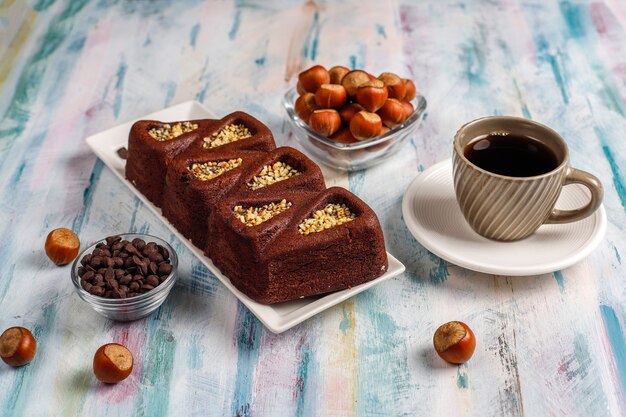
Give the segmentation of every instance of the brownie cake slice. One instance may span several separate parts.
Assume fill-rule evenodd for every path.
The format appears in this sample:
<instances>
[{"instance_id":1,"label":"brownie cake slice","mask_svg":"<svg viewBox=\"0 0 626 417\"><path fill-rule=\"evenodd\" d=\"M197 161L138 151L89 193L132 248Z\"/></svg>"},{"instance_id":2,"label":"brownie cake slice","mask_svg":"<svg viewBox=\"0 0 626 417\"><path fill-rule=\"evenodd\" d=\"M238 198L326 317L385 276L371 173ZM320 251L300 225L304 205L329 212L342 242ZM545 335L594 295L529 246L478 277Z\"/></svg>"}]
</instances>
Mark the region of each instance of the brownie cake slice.
<instances>
[{"instance_id":1,"label":"brownie cake slice","mask_svg":"<svg viewBox=\"0 0 626 417\"><path fill-rule=\"evenodd\" d=\"M130 180L136 188L158 207L162 205L162 195L167 167L172 159L180 152L185 149L195 140L200 138L201 133L211 126L219 124L219 120L206 119L202 120L181 121L168 123L151 120L142 120L133 124L130 131L128 145L128 155L125 171L126 178Z\"/></svg>"},{"instance_id":2,"label":"brownie cake slice","mask_svg":"<svg viewBox=\"0 0 626 417\"><path fill-rule=\"evenodd\" d=\"M208 219L216 203L227 194L237 182L247 167L266 154L262 152L232 150L207 152L197 150L183 152L174 158L167 171L163 196L162 213L185 237L191 240L193 244L200 248L204 248L207 242Z\"/></svg>"},{"instance_id":3,"label":"brownie cake slice","mask_svg":"<svg viewBox=\"0 0 626 417\"><path fill-rule=\"evenodd\" d=\"M209 220L212 239L207 246L208 254L214 263L230 280L233 285L254 300L264 303L276 302L268 294L269 276L272 248L278 235L292 224L293 215L318 193L282 193L282 197L272 196L266 193L262 196L236 197L226 199L217 204Z\"/></svg>"},{"instance_id":4,"label":"brownie cake slice","mask_svg":"<svg viewBox=\"0 0 626 417\"><path fill-rule=\"evenodd\" d=\"M215 264L239 290L258 302L269 304L322 294L352 287L374 279L386 272L388 264L382 231L375 213L363 202L347 190L336 186L319 193L283 193L284 198L267 196L229 199L220 203L211 216L209 228L213 230L214 244L209 253ZM283 212L257 224L258 213L269 211L267 205L271 201L280 201L283 206L288 206Z\"/></svg>"}]
</instances>

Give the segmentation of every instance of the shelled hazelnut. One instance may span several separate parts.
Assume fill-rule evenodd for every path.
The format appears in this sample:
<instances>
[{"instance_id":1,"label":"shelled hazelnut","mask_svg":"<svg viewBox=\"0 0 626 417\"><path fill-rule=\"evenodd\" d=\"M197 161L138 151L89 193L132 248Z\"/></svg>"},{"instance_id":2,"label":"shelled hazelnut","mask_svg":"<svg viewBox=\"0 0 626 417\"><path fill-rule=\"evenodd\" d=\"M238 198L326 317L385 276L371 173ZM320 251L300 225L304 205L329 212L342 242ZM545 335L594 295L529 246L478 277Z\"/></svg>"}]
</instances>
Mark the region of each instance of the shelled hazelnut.
<instances>
[{"instance_id":1,"label":"shelled hazelnut","mask_svg":"<svg viewBox=\"0 0 626 417\"><path fill-rule=\"evenodd\" d=\"M34 359L36 352L36 342L32 333L27 329L23 327L11 327L3 332L0 336L0 358L7 364L14 367L17 367L25 365L29 363Z\"/></svg>"},{"instance_id":2,"label":"shelled hazelnut","mask_svg":"<svg viewBox=\"0 0 626 417\"><path fill-rule=\"evenodd\" d=\"M392 129L397 126L401 124L406 118L405 108L400 101L396 99L391 98L386 100L383 106L379 109L377 113L380 117L384 125Z\"/></svg>"},{"instance_id":3,"label":"shelled hazelnut","mask_svg":"<svg viewBox=\"0 0 626 417\"><path fill-rule=\"evenodd\" d=\"M346 74L350 72L350 69L344 66L335 66L329 69L330 84L341 84L343 79Z\"/></svg>"},{"instance_id":4,"label":"shelled hazelnut","mask_svg":"<svg viewBox=\"0 0 626 417\"><path fill-rule=\"evenodd\" d=\"M132 371L134 363L132 353L123 345L115 343L111 343L101 346L96 352L93 361L93 370L96 378L102 382L111 384L120 382L128 377Z\"/></svg>"},{"instance_id":5,"label":"shelled hazelnut","mask_svg":"<svg viewBox=\"0 0 626 417\"><path fill-rule=\"evenodd\" d=\"M319 108L316 103L316 98L315 94L306 92L298 97L295 103L294 108L296 113L305 123L309 124L309 119L312 113Z\"/></svg>"},{"instance_id":6,"label":"shelled hazelnut","mask_svg":"<svg viewBox=\"0 0 626 417\"><path fill-rule=\"evenodd\" d=\"M404 80L397 75L393 73L389 72L384 72L379 75L378 79L384 82L387 87L389 94L389 98L394 98L400 100L404 99L406 92L406 88Z\"/></svg>"},{"instance_id":7,"label":"shelled hazelnut","mask_svg":"<svg viewBox=\"0 0 626 417\"><path fill-rule=\"evenodd\" d=\"M336 110L332 109L322 109L320 110L315 110L311 116L309 120L310 127L315 131L325 136L329 137L339 129L341 124L341 118Z\"/></svg>"},{"instance_id":8,"label":"shelled hazelnut","mask_svg":"<svg viewBox=\"0 0 626 417\"><path fill-rule=\"evenodd\" d=\"M388 91L382 81L378 80L371 80L362 84L357 88L356 97L356 101L366 110L370 112L375 112L384 104L388 97Z\"/></svg>"},{"instance_id":9,"label":"shelled hazelnut","mask_svg":"<svg viewBox=\"0 0 626 417\"><path fill-rule=\"evenodd\" d=\"M343 123L348 124L354 115L360 111L364 110L360 104L356 103L352 103L342 107L342 108L338 110Z\"/></svg>"},{"instance_id":10,"label":"shelled hazelnut","mask_svg":"<svg viewBox=\"0 0 626 417\"><path fill-rule=\"evenodd\" d=\"M382 122L380 117L375 113L364 111L360 111L350 120L350 130L353 136L358 140L365 140L380 135L382 128Z\"/></svg>"},{"instance_id":11,"label":"shelled hazelnut","mask_svg":"<svg viewBox=\"0 0 626 417\"><path fill-rule=\"evenodd\" d=\"M319 64L299 73L297 89L299 96L294 104L295 113L316 132L340 143L354 143L379 136L402 125L414 112L412 101L417 94L414 82L390 72L383 72L377 77L361 69L351 70L344 66L333 66L328 70ZM359 115L354 122L355 115Z\"/></svg>"},{"instance_id":12,"label":"shelled hazelnut","mask_svg":"<svg viewBox=\"0 0 626 417\"><path fill-rule=\"evenodd\" d=\"M315 94L316 104L321 108L330 108L334 109L339 108L345 104L347 99L346 89L342 85L334 84L322 84L317 90Z\"/></svg>"},{"instance_id":13,"label":"shelled hazelnut","mask_svg":"<svg viewBox=\"0 0 626 417\"><path fill-rule=\"evenodd\" d=\"M473 354L476 346L476 342L474 334L468 325L459 321L451 321L440 326L436 331L433 338L433 343L436 351L441 358L448 362L456 364L460 364L468 361Z\"/></svg>"},{"instance_id":14,"label":"shelled hazelnut","mask_svg":"<svg viewBox=\"0 0 626 417\"><path fill-rule=\"evenodd\" d=\"M353 70L344 76L342 80L342 84L346 90L347 94L351 97L355 96L358 89L361 85L369 81L370 81L370 76L365 71L359 70Z\"/></svg>"},{"instance_id":15,"label":"shelled hazelnut","mask_svg":"<svg viewBox=\"0 0 626 417\"><path fill-rule=\"evenodd\" d=\"M48 257L58 266L66 265L74 260L78 254L80 246L80 241L77 235L73 231L66 228L59 228L52 231L48 235L45 244L45 251Z\"/></svg>"},{"instance_id":16,"label":"shelled hazelnut","mask_svg":"<svg viewBox=\"0 0 626 417\"><path fill-rule=\"evenodd\" d=\"M308 92L315 93L320 86L324 84L328 84L330 81L330 76L327 70L323 66L319 65L315 65L299 74L299 81L303 89Z\"/></svg>"}]
</instances>

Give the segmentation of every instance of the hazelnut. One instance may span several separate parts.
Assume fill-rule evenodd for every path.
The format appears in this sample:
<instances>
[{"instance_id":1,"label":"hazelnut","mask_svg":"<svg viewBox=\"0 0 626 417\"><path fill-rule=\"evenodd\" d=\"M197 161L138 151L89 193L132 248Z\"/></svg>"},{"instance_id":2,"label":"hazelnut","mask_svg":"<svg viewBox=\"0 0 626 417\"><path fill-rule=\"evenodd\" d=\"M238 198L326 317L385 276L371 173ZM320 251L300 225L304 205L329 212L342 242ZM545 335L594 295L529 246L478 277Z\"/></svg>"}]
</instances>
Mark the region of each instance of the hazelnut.
<instances>
[{"instance_id":1,"label":"hazelnut","mask_svg":"<svg viewBox=\"0 0 626 417\"><path fill-rule=\"evenodd\" d=\"M335 66L329 69L330 83L333 84L341 84L344 77L349 71L350 73L350 69L344 66Z\"/></svg>"},{"instance_id":2,"label":"hazelnut","mask_svg":"<svg viewBox=\"0 0 626 417\"><path fill-rule=\"evenodd\" d=\"M382 107L378 111L377 113L381 118L384 125L392 129L397 126L404 122L406 118L406 111L404 107L400 101L396 99L387 99Z\"/></svg>"},{"instance_id":3,"label":"hazelnut","mask_svg":"<svg viewBox=\"0 0 626 417\"><path fill-rule=\"evenodd\" d=\"M125 346L115 343L111 343L101 346L96 352L93 361L93 370L97 379L105 383L117 383L127 378L130 374L133 368L133 357L131 353Z\"/></svg>"},{"instance_id":4,"label":"hazelnut","mask_svg":"<svg viewBox=\"0 0 626 417\"><path fill-rule=\"evenodd\" d=\"M302 85L303 84L299 81L298 81L296 86L296 90L299 95L302 95L306 93L306 91Z\"/></svg>"},{"instance_id":5,"label":"hazelnut","mask_svg":"<svg viewBox=\"0 0 626 417\"><path fill-rule=\"evenodd\" d=\"M470 328L465 323L458 321L451 321L440 326L436 331L433 338L433 342L435 349L440 357L446 361L451 363L458 364L464 363L470 359L474 352L476 344L475 336Z\"/></svg>"},{"instance_id":6,"label":"hazelnut","mask_svg":"<svg viewBox=\"0 0 626 417\"><path fill-rule=\"evenodd\" d=\"M358 87L356 94L356 100L363 108L370 112L376 112L385 102L388 97L388 93L387 89L382 81L375 79L364 83Z\"/></svg>"},{"instance_id":7,"label":"hazelnut","mask_svg":"<svg viewBox=\"0 0 626 417\"><path fill-rule=\"evenodd\" d=\"M339 113L341 118L344 123L349 123L353 116L360 111L363 110L363 107L357 103L352 103L346 105L339 109Z\"/></svg>"},{"instance_id":8,"label":"hazelnut","mask_svg":"<svg viewBox=\"0 0 626 417\"><path fill-rule=\"evenodd\" d=\"M318 88L323 84L328 84L330 81L329 73L323 66L319 65L315 65L299 74L299 82L304 90L308 92L315 93Z\"/></svg>"},{"instance_id":9,"label":"hazelnut","mask_svg":"<svg viewBox=\"0 0 626 417\"><path fill-rule=\"evenodd\" d=\"M404 100L400 102L403 106L405 111L405 120L409 118L412 115L414 111L414 106L408 101Z\"/></svg>"},{"instance_id":10,"label":"hazelnut","mask_svg":"<svg viewBox=\"0 0 626 417\"><path fill-rule=\"evenodd\" d=\"M406 88L403 79L397 75L389 72L385 72L379 75L378 79L384 82L387 87L389 91L389 98L395 98L399 100L403 99L406 93Z\"/></svg>"},{"instance_id":11,"label":"hazelnut","mask_svg":"<svg viewBox=\"0 0 626 417\"><path fill-rule=\"evenodd\" d=\"M298 97L294 105L294 110L298 116L306 123L308 124L310 117L314 110L318 110L318 106L316 105L315 94L311 93L306 93Z\"/></svg>"},{"instance_id":12,"label":"hazelnut","mask_svg":"<svg viewBox=\"0 0 626 417\"><path fill-rule=\"evenodd\" d=\"M336 142L344 144L353 144L358 142L358 141L352 134L349 127L344 127L331 136L330 139L334 140Z\"/></svg>"},{"instance_id":13,"label":"hazelnut","mask_svg":"<svg viewBox=\"0 0 626 417\"><path fill-rule=\"evenodd\" d=\"M370 77L365 71L359 70L353 70L346 74L342 80L342 84L345 88L347 93L349 97L354 97L359 86L366 82L370 81Z\"/></svg>"},{"instance_id":14,"label":"hazelnut","mask_svg":"<svg viewBox=\"0 0 626 417\"><path fill-rule=\"evenodd\" d=\"M341 84L322 84L317 90L315 94L316 104L321 108L338 108L344 105L347 99L346 89Z\"/></svg>"},{"instance_id":15,"label":"hazelnut","mask_svg":"<svg viewBox=\"0 0 626 417\"><path fill-rule=\"evenodd\" d=\"M28 329L21 327L11 327L3 332L0 336L0 358L9 365L15 367L21 366L29 363L34 359L36 352L36 342L33 335Z\"/></svg>"},{"instance_id":16,"label":"hazelnut","mask_svg":"<svg viewBox=\"0 0 626 417\"><path fill-rule=\"evenodd\" d=\"M80 241L77 235L72 231L66 228L59 228L50 232L47 237L45 244L45 251L47 255L55 264L59 266L67 264L74 260L78 254L80 246Z\"/></svg>"},{"instance_id":17,"label":"hazelnut","mask_svg":"<svg viewBox=\"0 0 626 417\"><path fill-rule=\"evenodd\" d=\"M310 117L309 122L310 127L316 132L324 136L329 137L339 129L341 124L341 119L338 112L333 109L322 109L320 110L315 110Z\"/></svg>"},{"instance_id":18,"label":"hazelnut","mask_svg":"<svg viewBox=\"0 0 626 417\"><path fill-rule=\"evenodd\" d=\"M382 129L382 120L377 114L365 111L360 111L350 120L350 130L353 136L358 140L365 140L379 135Z\"/></svg>"},{"instance_id":19,"label":"hazelnut","mask_svg":"<svg viewBox=\"0 0 626 417\"><path fill-rule=\"evenodd\" d=\"M409 79L404 79L405 89L405 95L403 98L403 100L409 101L413 100L416 96L417 92L416 87L413 81Z\"/></svg>"}]
</instances>

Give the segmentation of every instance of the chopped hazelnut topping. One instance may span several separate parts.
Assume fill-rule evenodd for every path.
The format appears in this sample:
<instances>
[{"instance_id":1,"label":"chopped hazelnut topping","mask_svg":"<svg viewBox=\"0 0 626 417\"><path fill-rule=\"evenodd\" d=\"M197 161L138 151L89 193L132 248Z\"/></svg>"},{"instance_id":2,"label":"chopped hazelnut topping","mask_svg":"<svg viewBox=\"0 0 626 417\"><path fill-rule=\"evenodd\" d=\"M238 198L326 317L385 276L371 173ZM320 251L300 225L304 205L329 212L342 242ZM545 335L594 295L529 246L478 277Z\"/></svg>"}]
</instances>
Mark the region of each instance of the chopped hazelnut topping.
<instances>
[{"instance_id":1,"label":"chopped hazelnut topping","mask_svg":"<svg viewBox=\"0 0 626 417\"><path fill-rule=\"evenodd\" d=\"M214 133L209 137L204 138L203 148L208 149L214 148L233 142L248 138L252 136L250 131L244 124L229 124L219 131Z\"/></svg>"},{"instance_id":2,"label":"chopped hazelnut topping","mask_svg":"<svg viewBox=\"0 0 626 417\"><path fill-rule=\"evenodd\" d=\"M241 158L224 161L214 161L203 163L194 163L187 169L192 172L195 177L203 181L207 181L217 177L222 174L240 166L243 162Z\"/></svg>"},{"instance_id":3,"label":"chopped hazelnut topping","mask_svg":"<svg viewBox=\"0 0 626 417\"><path fill-rule=\"evenodd\" d=\"M305 219L299 226L299 230L300 234L307 235L311 233L319 232L354 220L356 217L345 204L328 204L324 209L318 210L313 213L312 217Z\"/></svg>"},{"instance_id":4,"label":"chopped hazelnut topping","mask_svg":"<svg viewBox=\"0 0 626 417\"><path fill-rule=\"evenodd\" d=\"M260 207L252 207L244 208L241 206L235 206L233 209L233 215L248 227L259 225L293 206L292 204L284 199L280 202L267 204Z\"/></svg>"},{"instance_id":5,"label":"chopped hazelnut topping","mask_svg":"<svg viewBox=\"0 0 626 417\"><path fill-rule=\"evenodd\" d=\"M247 185L250 189L255 190L287 179L294 176L300 175L300 172L287 163L281 162L275 162L275 164L263 166L261 172L254 177Z\"/></svg>"},{"instance_id":6,"label":"chopped hazelnut topping","mask_svg":"<svg viewBox=\"0 0 626 417\"><path fill-rule=\"evenodd\" d=\"M167 123L160 126L150 129L148 132L151 137L158 141L167 141L176 138L181 135L185 133L192 132L198 128L198 124L192 123L188 121L176 123L172 125Z\"/></svg>"}]
</instances>

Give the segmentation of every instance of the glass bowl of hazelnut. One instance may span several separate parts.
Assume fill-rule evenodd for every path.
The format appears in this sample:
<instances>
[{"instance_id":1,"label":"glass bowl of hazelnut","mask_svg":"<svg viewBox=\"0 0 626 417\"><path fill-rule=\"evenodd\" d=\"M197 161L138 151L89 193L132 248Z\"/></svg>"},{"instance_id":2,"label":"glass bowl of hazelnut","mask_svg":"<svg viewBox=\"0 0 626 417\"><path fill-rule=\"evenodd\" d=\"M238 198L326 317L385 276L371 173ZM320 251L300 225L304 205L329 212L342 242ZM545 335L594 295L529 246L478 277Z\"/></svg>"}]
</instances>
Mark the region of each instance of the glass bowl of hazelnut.
<instances>
[{"instance_id":1,"label":"glass bowl of hazelnut","mask_svg":"<svg viewBox=\"0 0 626 417\"><path fill-rule=\"evenodd\" d=\"M297 87L291 88L285 93L283 102L288 123L296 139L312 157L328 166L341 170L360 170L385 161L400 150L410 139L423 118L427 105L426 99L416 91L414 83L391 73L383 73L377 78L361 70L352 70L339 66L327 70L323 67L316 65L300 73Z\"/></svg>"},{"instance_id":2,"label":"glass bowl of hazelnut","mask_svg":"<svg viewBox=\"0 0 626 417\"><path fill-rule=\"evenodd\" d=\"M168 243L157 237L144 234L122 234L107 237L96 242L82 251L72 264L71 277L76 291L80 298L89 304L98 313L115 321L131 321L145 317L158 309L168 296L178 277L178 260L176 252Z\"/></svg>"}]
</instances>

